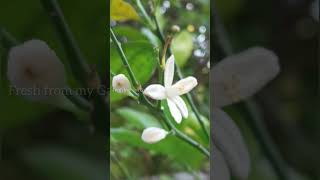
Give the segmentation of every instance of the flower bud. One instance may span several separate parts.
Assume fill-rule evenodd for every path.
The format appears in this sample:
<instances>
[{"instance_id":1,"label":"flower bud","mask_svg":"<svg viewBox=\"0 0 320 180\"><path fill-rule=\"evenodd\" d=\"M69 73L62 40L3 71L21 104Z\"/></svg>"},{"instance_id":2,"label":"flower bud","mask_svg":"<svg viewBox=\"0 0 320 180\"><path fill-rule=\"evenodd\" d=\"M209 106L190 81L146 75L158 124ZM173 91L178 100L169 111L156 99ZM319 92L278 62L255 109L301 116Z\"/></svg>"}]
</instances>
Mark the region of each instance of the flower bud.
<instances>
[{"instance_id":1,"label":"flower bud","mask_svg":"<svg viewBox=\"0 0 320 180\"><path fill-rule=\"evenodd\" d=\"M155 143L165 138L168 133L168 132L160 128L155 127L152 127L145 129L143 132L141 137L144 142L151 144Z\"/></svg>"},{"instance_id":2,"label":"flower bud","mask_svg":"<svg viewBox=\"0 0 320 180\"><path fill-rule=\"evenodd\" d=\"M112 81L112 85L114 90L119 93L124 93L128 92L131 88L131 86L130 82L127 77L123 74L119 74L115 76L114 76Z\"/></svg>"},{"instance_id":3,"label":"flower bud","mask_svg":"<svg viewBox=\"0 0 320 180\"><path fill-rule=\"evenodd\" d=\"M53 89L62 88L66 87L66 80L64 66L59 59L55 53L44 41L38 40L30 40L14 47L10 49L8 57L8 62L7 73L8 79L13 87L18 90L31 92L30 93L20 94L31 100L36 101L45 101L49 99L52 94L48 93Z\"/></svg>"},{"instance_id":4,"label":"flower bud","mask_svg":"<svg viewBox=\"0 0 320 180\"><path fill-rule=\"evenodd\" d=\"M171 27L171 31L174 33L176 33L180 32L180 27L178 25L174 25Z\"/></svg>"}]
</instances>

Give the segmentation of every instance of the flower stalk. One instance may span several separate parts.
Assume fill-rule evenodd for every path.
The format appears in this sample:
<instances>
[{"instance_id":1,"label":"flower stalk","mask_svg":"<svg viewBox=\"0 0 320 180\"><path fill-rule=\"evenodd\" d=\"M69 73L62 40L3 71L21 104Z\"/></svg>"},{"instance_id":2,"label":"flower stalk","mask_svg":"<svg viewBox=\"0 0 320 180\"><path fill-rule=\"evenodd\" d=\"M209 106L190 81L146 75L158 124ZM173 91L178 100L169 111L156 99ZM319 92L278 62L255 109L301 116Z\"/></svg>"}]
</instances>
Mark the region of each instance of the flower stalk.
<instances>
[{"instance_id":1,"label":"flower stalk","mask_svg":"<svg viewBox=\"0 0 320 180\"><path fill-rule=\"evenodd\" d=\"M147 100L142 91L139 91L139 100L140 102L148 107L152 113L157 115L164 119L167 126L168 126L169 130L173 130L175 135L179 138L192 146L197 149L209 158L210 154L208 150L203 146L186 135L175 127L172 123L168 118L166 114L162 110L160 111ZM110 32L113 43L114 42L122 60L122 62L128 72L130 76L131 81L137 86L139 82L137 82L134 74L129 64L125 54L121 46L121 44L118 40L112 29L113 28L110 28Z\"/></svg>"},{"instance_id":2,"label":"flower stalk","mask_svg":"<svg viewBox=\"0 0 320 180\"><path fill-rule=\"evenodd\" d=\"M187 93L186 96L187 101L195 115L201 127L203 132L209 141L209 137L210 138L207 128L205 126L204 120L202 119L198 110L196 107L191 95L189 94L191 93ZM167 44L164 36L161 29L157 18L154 12L153 16L154 22L155 20L156 28L156 33L159 38L161 41L163 45L165 45ZM179 66L176 63L175 65L176 73L180 79L183 79L183 75L181 71ZM171 55L173 54L170 48L168 50Z\"/></svg>"},{"instance_id":3,"label":"flower stalk","mask_svg":"<svg viewBox=\"0 0 320 180\"><path fill-rule=\"evenodd\" d=\"M138 88L138 90L140 89L140 85L137 80L128 62L127 57L126 57L124 52L121 46L121 44L118 40L112 28L110 26L110 33L112 41L115 43L116 47L117 50L121 58L122 62L127 70L127 71L134 86L134 87Z\"/></svg>"},{"instance_id":4,"label":"flower stalk","mask_svg":"<svg viewBox=\"0 0 320 180\"><path fill-rule=\"evenodd\" d=\"M164 119L169 126L174 135L175 135L179 138L186 142L192 146L196 148L205 155L209 158L210 156L210 152L203 146L189 137L185 134L176 128L173 123L168 119L170 119L165 112ZM165 105L165 108L167 108L167 105ZM165 102L164 104L166 104Z\"/></svg>"}]
</instances>

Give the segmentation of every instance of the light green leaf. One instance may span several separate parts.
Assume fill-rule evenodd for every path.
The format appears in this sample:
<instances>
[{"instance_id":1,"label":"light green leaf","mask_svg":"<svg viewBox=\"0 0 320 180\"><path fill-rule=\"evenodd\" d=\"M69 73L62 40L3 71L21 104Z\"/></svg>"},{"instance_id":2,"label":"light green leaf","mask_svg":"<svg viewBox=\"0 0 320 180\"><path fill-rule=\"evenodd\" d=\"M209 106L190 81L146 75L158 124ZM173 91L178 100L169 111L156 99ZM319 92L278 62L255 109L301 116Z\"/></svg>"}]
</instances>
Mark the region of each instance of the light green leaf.
<instances>
[{"instance_id":1,"label":"light green leaf","mask_svg":"<svg viewBox=\"0 0 320 180\"><path fill-rule=\"evenodd\" d=\"M122 44L122 47L131 67L132 70L140 84L143 85L150 79L154 72L158 59L158 55L156 51L153 46L149 43L143 42L131 42ZM128 78L129 76L115 47L114 44L111 44L110 58L111 64L111 71L116 74L121 74L119 73L125 74ZM119 101L125 97L124 95L115 92L111 90L110 97L111 102ZM110 79L110 83L113 81Z\"/></svg>"},{"instance_id":2,"label":"light green leaf","mask_svg":"<svg viewBox=\"0 0 320 180\"><path fill-rule=\"evenodd\" d=\"M147 42L148 40L148 38L146 36L136 29L129 26L117 26L113 29L115 33L120 40L123 38L125 38L127 42L137 42L142 41Z\"/></svg>"},{"instance_id":3,"label":"light green leaf","mask_svg":"<svg viewBox=\"0 0 320 180\"><path fill-rule=\"evenodd\" d=\"M161 127L161 125L156 118L146 113L129 108L121 108L116 111L116 112L128 122L131 126L136 127L140 129L143 129L149 127Z\"/></svg>"},{"instance_id":4,"label":"light green leaf","mask_svg":"<svg viewBox=\"0 0 320 180\"><path fill-rule=\"evenodd\" d=\"M181 66L185 65L187 61L192 54L193 46L193 39L192 34L187 31L181 31L180 33L173 38L171 46L172 50L176 60L176 63L180 66Z\"/></svg>"}]
</instances>

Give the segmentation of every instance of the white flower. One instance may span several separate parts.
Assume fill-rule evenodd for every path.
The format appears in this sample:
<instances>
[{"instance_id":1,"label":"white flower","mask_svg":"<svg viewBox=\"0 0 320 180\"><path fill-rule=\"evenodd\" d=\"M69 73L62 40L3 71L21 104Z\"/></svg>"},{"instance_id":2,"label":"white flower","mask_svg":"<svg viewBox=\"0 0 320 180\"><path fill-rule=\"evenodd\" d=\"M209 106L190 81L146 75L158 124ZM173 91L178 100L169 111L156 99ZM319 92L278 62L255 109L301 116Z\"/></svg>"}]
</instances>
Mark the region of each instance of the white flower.
<instances>
[{"instance_id":1,"label":"white flower","mask_svg":"<svg viewBox=\"0 0 320 180\"><path fill-rule=\"evenodd\" d=\"M218 164L214 164L213 169L213 179L226 180L230 179L229 171L236 177L242 180L247 179L250 171L250 159L248 150L243 139L240 131L237 126L229 116L224 112L220 108L243 100L253 95L275 77L279 73L280 69L278 62L278 57L271 51L260 47L256 47L226 58L214 66L210 74L212 85L212 91L211 102L213 102L213 110L211 111L213 119L213 129L211 130L214 149L213 147L213 157Z\"/></svg>"},{"instance_id":2,"label":"white flower","mask_svg":"<svg viewBox=\"0 0 320 180\"><path fill-rule=\"evenodd\" d=\"M177 123L181 123L182 119L182 117L187 119L188 115L188 110L184 100L179 96L185 94L192 90L198 83L197 84L197 79L191 76L185 78L180 80L174 84L172 85L174 77L174 66L175 62L173 54L172 56L170 56L166 63L164 73L164 86L163 86L159 84L154 84L150 85L144 90L144 94L153 99L157 100L161 100L166 99L172 116L175 120Z\"/></svg>"},{"instance_id":3,"label":"white flower","mask_svg":"<svg viewBox=\"0 0 320 180\"><path fill-rule=\"evenodd\" d=\"M115 76L114 76L112 80L112 85L115 91L119 93L124 93L128 92L131 88L131 86L130 82L127 77L123 74L119 74Z\"/></svg>"},{"instance_id":4,"label":"white flower","mask_svg":"<svg viewBox=\"0 0 320 180\"><path fill-rule=\"evenodd\" d=\"M7 75L9 80L13 86L17 89L24 90L29 89L27 90L33 89L35 93L32 93L25 95L28 99L36 101L44 101L50 98L44 89L55 88L61 88L66 87L66 80L64 66L60 61L53 50L43 41L39 40L31 40L19 45L11 48L8 56L8 62Z\"/></svg>"},{"instance_id":5,"label":"white flower","mask_svg":"<svg viewBox=\"0 0 320 180\"><path fill-rule=\"evenodd\" d=\"M144 142L151 144L155 143L165 138L168 133L168 132L160 128L154 127L148 127L150 128L146 128L143 132L141 137Z\"/></svg>"}]
</instances>

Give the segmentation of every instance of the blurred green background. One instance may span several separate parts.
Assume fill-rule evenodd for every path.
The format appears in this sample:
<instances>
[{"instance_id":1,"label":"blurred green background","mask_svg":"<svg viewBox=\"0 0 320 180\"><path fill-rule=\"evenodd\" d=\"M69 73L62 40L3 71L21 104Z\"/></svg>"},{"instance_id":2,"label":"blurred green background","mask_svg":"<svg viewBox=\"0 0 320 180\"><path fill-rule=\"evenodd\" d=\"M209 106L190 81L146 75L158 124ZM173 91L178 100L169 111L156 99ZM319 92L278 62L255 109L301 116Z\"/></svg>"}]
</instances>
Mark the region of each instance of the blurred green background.
<instances>
[{"instance_id":1,"label":"blurred green background","mask_svg":"<svg viewBox=\"0 0 320 180\"><path fill-rule=\"evenodd\" d=\"M108 149L106 141L106 134L97 128L95 132L91 133L91 125L88 123L81 122L72 114L51 106L30 102L21 97L13 96L9 96L5 83L1 82L0 99L0 179L7 180L34 179L69 180L73 179L80 180L100 180L108 178L108 165L107 161ZM68 23L82 52L92 67L96 67L101 77L103 82L107 81L106 75L108 62L106 52L105 26L107 21L106 2L102 1L89 2L87 1L59 1L63 12ZM21 1L17 0L2 0L0 7L0 27L5 29L13 35L21 42L33 39L40 39L47 42L50 47L55 51L60 59L64 62L66 71L68 72L68 83L73 87L79 87L70 73L70 68L63 48L62 43L58 37L47 13L41 5L40 0ZM1 60L3 63L5 50L1 48ZM2 70L1 75L3 79L6 72Z\"/></svg>"}]
</instances>

